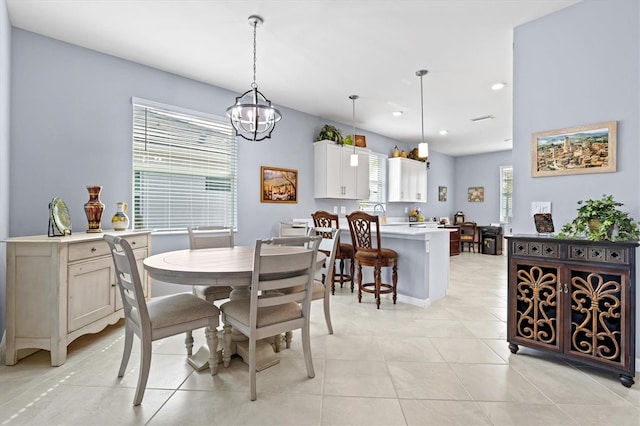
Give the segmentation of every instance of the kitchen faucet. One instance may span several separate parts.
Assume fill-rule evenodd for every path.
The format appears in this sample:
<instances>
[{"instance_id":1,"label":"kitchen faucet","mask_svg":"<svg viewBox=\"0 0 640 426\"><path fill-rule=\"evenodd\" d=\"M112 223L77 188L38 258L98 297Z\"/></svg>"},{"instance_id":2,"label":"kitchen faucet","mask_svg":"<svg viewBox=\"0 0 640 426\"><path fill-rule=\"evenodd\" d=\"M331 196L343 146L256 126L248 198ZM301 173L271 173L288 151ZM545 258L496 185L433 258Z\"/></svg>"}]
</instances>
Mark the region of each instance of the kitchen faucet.
<instances>
[{"instance_id":1,"label":"kitchen faucet","mask_svg":"<svg viewBox=\"0 0 640 426\"><path fill-rule=\"evenodd\" d=\"M386 223L386 214L385 209L383 205L379 203L378 203L374 205L373 210L374 216L376 213L377 206L378 208L379 206L382 211L381 223Z\"/></svg>"}]
</instances>

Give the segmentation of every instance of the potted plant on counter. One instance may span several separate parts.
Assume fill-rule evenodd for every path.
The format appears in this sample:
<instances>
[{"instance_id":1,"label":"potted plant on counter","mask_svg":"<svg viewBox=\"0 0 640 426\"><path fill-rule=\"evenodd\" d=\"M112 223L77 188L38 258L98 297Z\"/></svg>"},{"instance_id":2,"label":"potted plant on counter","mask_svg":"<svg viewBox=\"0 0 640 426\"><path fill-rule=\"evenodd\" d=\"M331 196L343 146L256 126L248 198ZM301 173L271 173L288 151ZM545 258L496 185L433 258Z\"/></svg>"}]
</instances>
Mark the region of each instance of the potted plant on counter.
<instances>
[{"instance_id":1,"label":"potted plant on counter","mask_svg":"<svg viewBox=\"0 0 640 426\"><path fill-rule=\"evenodd\" d=\"M327 124L322 127L315 141L328 140L335 142L336 144L343 145L344 141L342 136L341 131L334 126L329 124Z\"/></svg>"},{"instance_id":2,"label":"potted plant on counter","mask_svg":"<svg viewBox=\"0 0 640 426\"><path fill-rule=\"evenodd\" d=\"M623 204L614 200L612 195L604 195L599 199L591 199L584 201L578 201L578 214L576 218L562 227L558 236L560 238L582 238L586 236L589 240L596 241L606 240L615 241L621 241L636 240L640 239L640 231L638 228L638 224L628 213L619 209Z\"/></svg>"}]
</instances>

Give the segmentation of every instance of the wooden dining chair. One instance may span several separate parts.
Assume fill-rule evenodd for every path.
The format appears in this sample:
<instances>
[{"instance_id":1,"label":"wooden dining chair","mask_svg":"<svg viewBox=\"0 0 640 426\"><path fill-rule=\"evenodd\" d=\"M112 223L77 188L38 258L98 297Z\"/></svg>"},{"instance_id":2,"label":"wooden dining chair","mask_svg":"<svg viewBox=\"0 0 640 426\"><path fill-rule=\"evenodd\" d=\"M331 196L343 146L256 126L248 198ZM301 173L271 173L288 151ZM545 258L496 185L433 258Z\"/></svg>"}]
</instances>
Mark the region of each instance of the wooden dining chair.
<instances>
[{"instance_id":1,"label":"wooden dining chair","mask_svg":"<svg viewBox=\"0 0 640 426\"><path fill-rule=\"evenodd\" d=\"M354 248L352 244L339 242L338 250L335 257L337 262L339 260L339 272L334 272L334 278L331 283L331 293L335 295L335 284L339 283L342 289L344 282L350 282L351 291L353 294L354 288L354 273L355 269ZM325 211L317 211L311 214L315 227L324 227L340 229L339 222L339 216ZM348 260L350 269L348 275L345 271L345 261Z\"/></svg>"},{"instance_id":2,"label":"wooden dining chair","mask_svg":"<svg viewBox=\"0 0 640 426\"><path fill-rule=\"evenodd\" d=\"M301 329L304 356L308 378L315 377L311 354L309 317L317 252L321 238L317 235L308 237L299 237L312 247L285 247L282 251L271 250L267 253L263 252L263 246L273 244L275 240L256 241L250 299L231 300L221 305L222 319L224 326L224 353L229 355L231 348L231 329L248 337L249 347L250 397L252 401L256 399L256 341L293 330ZM229 359L226 354L223 359L225 368L229 366ZM293 288L297 291L287 291Z\"/></svg>"},{"instance_id":3,"label":"wooden dining chair","mask_svg":"<svg viewBox=\"0 0 640 426\"><path fill-rule=\"evenodd\" d=\"M393 301L396 305L397 291L398 254L394 250L381 247L380 226L378 216L368 214L361 211L356 211L347 216L352 241L355 251L355 257L358 267L357 281L358 285L358 301L361 302L363 292L374 294L376 301L377 309L379 309L381 301L380 294L392 294ZM373 267L374 282L363 283L362 266ZM382 283L381 272L382 267L392 267L392 283Z\"/></svg>"},{"instance_id":4,"label":"wooden dining chair","mask_svg":"<svg viewBox=\"0 0 640 426\"><path fill-rule=\"evenodd\" d=\"M152 342L167 337L206 327L205 333L210 352L209 363L211 374L217 374L218 358L217 350L218 340L216 327L219 323L219 308L187 292L158 298L146 303L134 253L129 243L123 238L105 234L103 237L109 245L115 267L117 284L121 295L125 317L125 337L123 355L117 377L123 377L131 354L134 333L140 339L141 347L139 374L133 405L137 406L142 402L149 374L152 352Z\"/></svg>"},{"instance_id":5,"label":"wooden dining chair","mask_svg":"<svg viewBox=\"0 0 640 426\"><path fill-rule=\"evenodd\" d=\"M460 243L460 250L464 252L464 245L467 244L469 251L473 250L474 254L477 241L477 236L476 238L477 230L477 225L475 222L471 222L467 221L459 225L460 231L460 237L459 235Z\"/></svg>"}]
</instances>

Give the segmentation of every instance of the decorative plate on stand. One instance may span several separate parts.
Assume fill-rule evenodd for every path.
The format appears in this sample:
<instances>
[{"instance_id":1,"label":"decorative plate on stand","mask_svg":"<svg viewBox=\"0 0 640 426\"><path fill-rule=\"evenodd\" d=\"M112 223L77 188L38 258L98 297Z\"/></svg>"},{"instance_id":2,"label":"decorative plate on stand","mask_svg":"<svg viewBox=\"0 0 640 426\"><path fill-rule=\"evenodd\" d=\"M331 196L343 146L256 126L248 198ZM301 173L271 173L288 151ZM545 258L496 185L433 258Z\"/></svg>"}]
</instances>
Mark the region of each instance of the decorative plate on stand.
<instances>
[{"instance_id":1,"label":"decorative plate on stand","mask_svg":"<svg viewBox=\"0 0 640 426\"><path fill-rule=\"evenodd\" d=\"M62 199L55 197L49 205L50 217L49 236L63 235L71 235L71 222L69 212L66 203ZM55 233L56 229L59 234Z\"/></svg>"}]
</instances>

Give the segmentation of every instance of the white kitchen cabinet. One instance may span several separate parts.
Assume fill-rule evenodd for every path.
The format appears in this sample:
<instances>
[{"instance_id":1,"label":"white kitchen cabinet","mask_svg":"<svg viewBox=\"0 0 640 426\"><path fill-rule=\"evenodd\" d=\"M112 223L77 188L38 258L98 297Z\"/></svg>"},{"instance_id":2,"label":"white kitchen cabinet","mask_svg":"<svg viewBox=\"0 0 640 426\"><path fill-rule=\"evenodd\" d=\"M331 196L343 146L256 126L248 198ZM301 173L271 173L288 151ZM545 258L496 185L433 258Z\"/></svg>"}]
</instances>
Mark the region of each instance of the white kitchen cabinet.
<instances>
[{"instance_id":1,"label":"white kitchen cabinet","mask_svg":"<svg viewBox=\"0 0 640 426\"><path fill-rule=\"evenodd\" d=\"M86 334L99 332L108 325L115 323L124 316L120 295L117 287L115 270L109 249L101 234L79 233L60 237L35 236L11 238L7 240L6 325L6 365L14 365L21 359L39 349L49 350L51 354L51 364L57 367L66 361L67 347L74 339ZM150 297L150 281L142 266L142 260L150 254L150 232L121 231L113 233L125 238L133 247L146 296Z\"/></svg>"},{"instance_id":2,"label":"white kitchen cabinet","mask_svg":"<svg viewBox=\"0 0 640 426\"><path fill-rule=\"evenodd\" d=\"M414 202L427 203L427 182L426 163L419 161L400 157L388 158L388 193L387 202Z\"/></svg>"},{"instance_id":3,"label":"white kitchen cabinet","mask_svg":"<svg viewBox=\"0 0 640 426\"><path fill-rule=\"evenodd\" d=\"M314 198L356 199L369 199L369 149L355 148L355 152L358 156L358 166L353 168L350 164L350 157L354 152L354 146L342 146L330 141L323 140L314 143Z\"/></svg>"}]
</instances>

